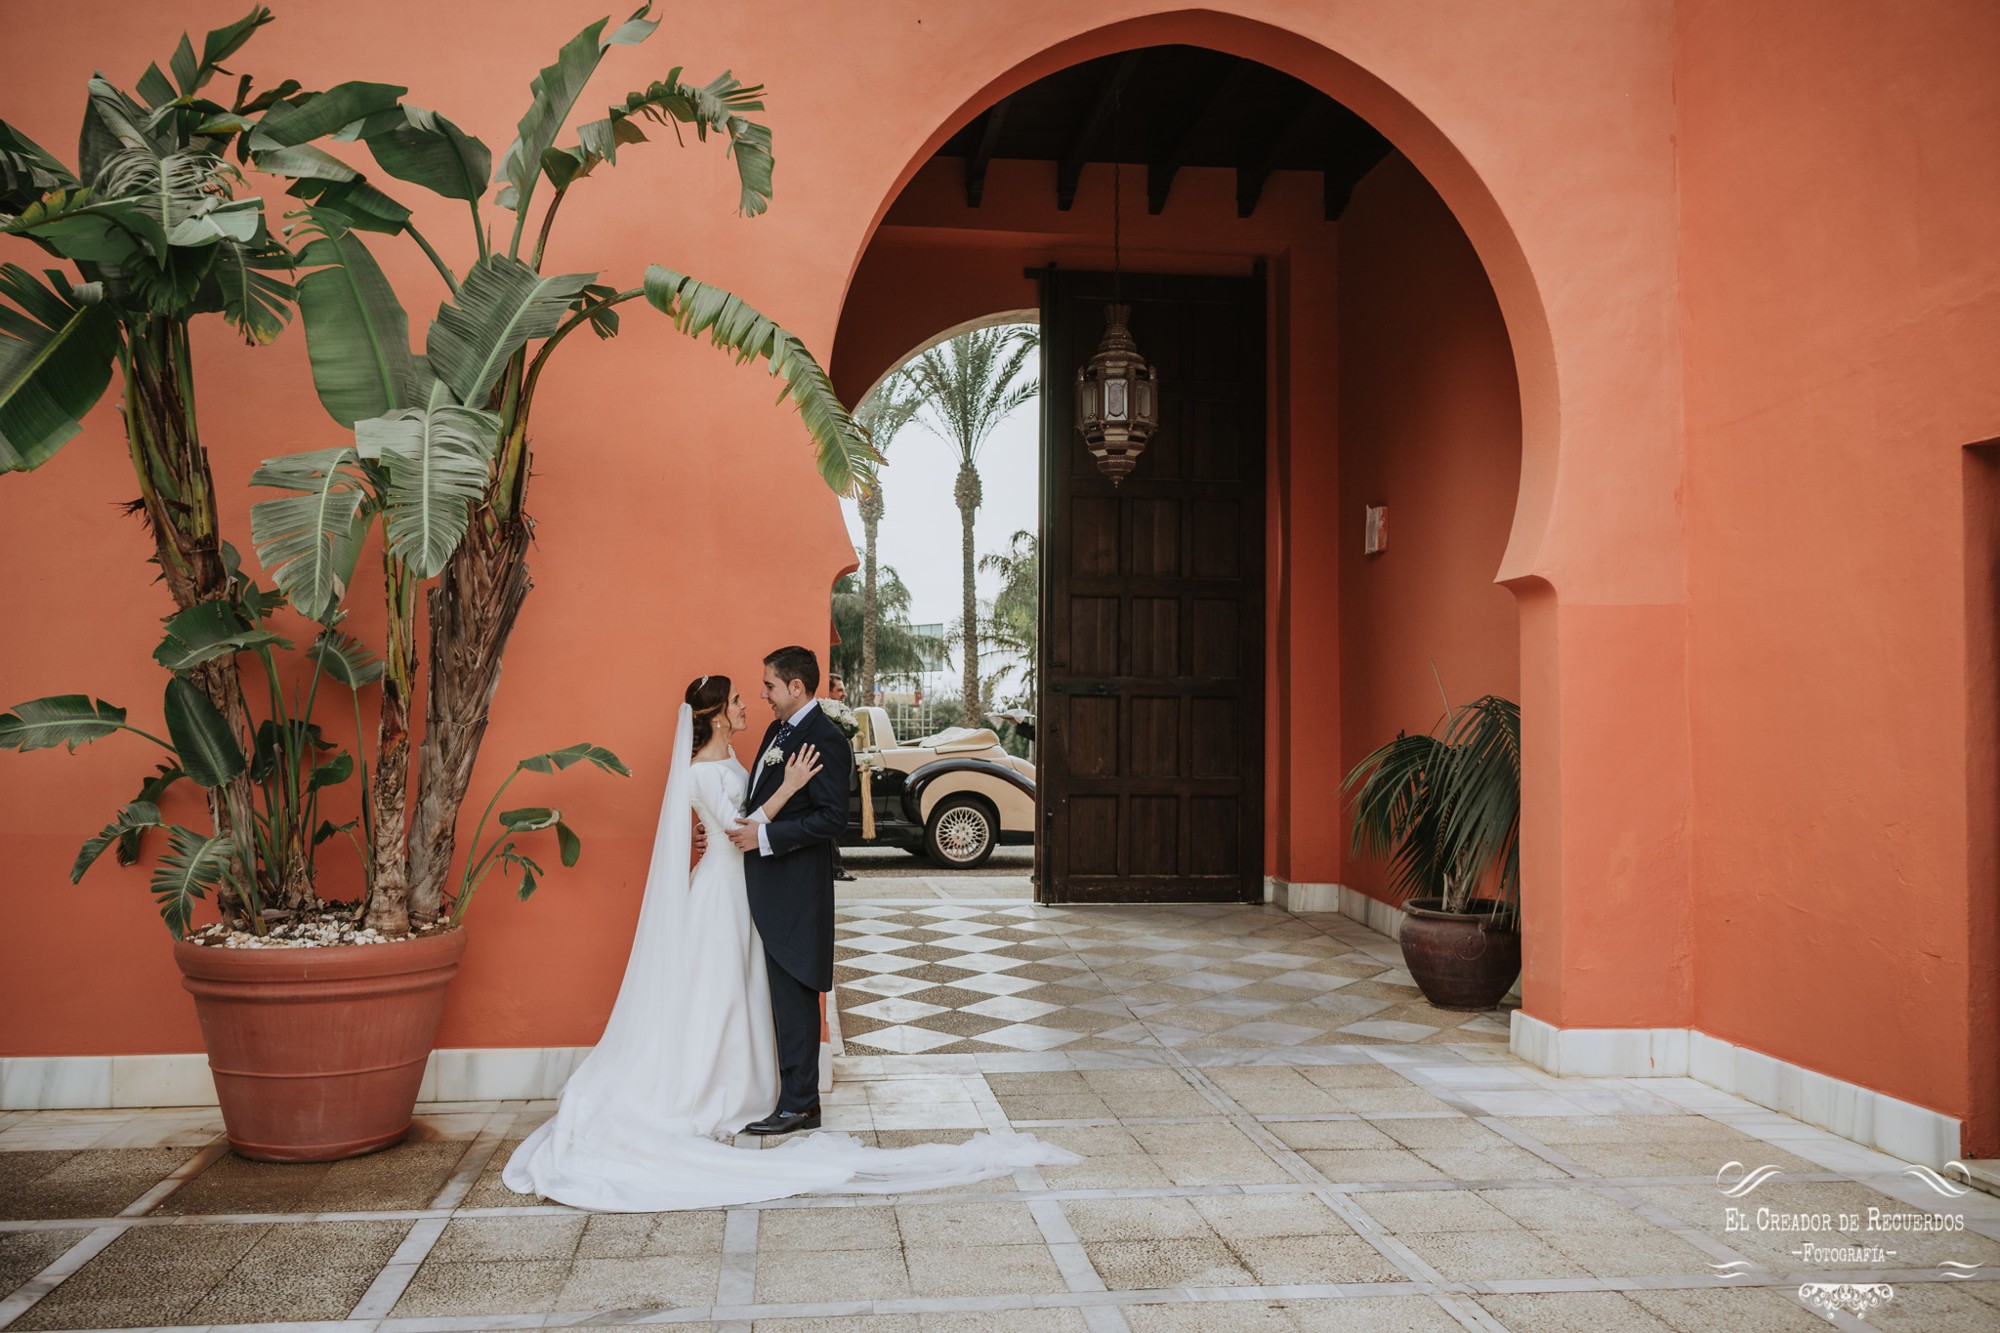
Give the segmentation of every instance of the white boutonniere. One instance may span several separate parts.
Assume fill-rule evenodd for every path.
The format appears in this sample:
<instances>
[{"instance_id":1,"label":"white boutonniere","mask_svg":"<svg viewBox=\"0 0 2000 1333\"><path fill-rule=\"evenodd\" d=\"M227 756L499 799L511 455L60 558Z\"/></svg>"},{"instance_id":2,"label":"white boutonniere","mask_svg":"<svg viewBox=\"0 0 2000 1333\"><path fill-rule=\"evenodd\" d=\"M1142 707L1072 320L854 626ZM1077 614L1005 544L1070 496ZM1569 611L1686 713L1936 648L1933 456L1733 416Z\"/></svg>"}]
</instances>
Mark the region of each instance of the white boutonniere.
<instances>
[{"instance_id":1,"label":"white boutonniere","mask_svg":"<svg viewBox=\"0 0 2000 1333\"><path fill-rule=\"evenodd\" d=\"M852 738L858 733L859 722L852 710L844 703L833 700L822 700L820 706L821 710L847 737Z\"/></svg>"},{"instance_id":2,"label":"white boutonniere","mask_svg":"<svg viewBox=\"0 0 2000 1333\"><path fill-rule=\"evenodd\" d=\"M785 758L780 747L774 744L761 756L761 764L766 767L778 766L783 763Z\"/></svg>"}]
</instances>

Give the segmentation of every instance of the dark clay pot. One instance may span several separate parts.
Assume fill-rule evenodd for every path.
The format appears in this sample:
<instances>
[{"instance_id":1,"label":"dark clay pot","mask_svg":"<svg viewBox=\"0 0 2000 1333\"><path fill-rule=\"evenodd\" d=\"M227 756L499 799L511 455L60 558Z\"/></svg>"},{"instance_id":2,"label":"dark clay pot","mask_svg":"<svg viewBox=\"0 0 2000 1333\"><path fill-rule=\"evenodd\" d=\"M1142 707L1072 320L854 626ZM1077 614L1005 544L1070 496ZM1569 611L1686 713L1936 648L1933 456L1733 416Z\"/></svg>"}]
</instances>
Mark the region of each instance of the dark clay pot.
<instances>
[{"instance_id":1,"label":"dark clay pot","mask_svg":"<svg viewBox=\"0 0 2000 1333\"><path fill-rule=\"evenodd\" d=\"M1521 966L1520 939L1517 928L1491 928L1491 905L1474 904L1480 911L1444 912L1441 899L1414 899L1404 904L1405 918L1400 940L1407 970L1428 1001L1437 1008L1458 1011L1489 1010L1496 1007L1519 975Z\"/></svg>"},{"instance_id":2,"label":"dark clay pot","mask_svg":"<svg viewBox=\"0 0 2000 1333\"><path fill-rule=\"evenodd\" d=\"M405 1137L450 982L466 945L465 931L456 929L402 942L317 948L223 949L176 941L174 955L195 1002L230 1144L242 1156L272 1162L321 1162L359 1155L393 1145Z\"/></svg>"}]
</instances>

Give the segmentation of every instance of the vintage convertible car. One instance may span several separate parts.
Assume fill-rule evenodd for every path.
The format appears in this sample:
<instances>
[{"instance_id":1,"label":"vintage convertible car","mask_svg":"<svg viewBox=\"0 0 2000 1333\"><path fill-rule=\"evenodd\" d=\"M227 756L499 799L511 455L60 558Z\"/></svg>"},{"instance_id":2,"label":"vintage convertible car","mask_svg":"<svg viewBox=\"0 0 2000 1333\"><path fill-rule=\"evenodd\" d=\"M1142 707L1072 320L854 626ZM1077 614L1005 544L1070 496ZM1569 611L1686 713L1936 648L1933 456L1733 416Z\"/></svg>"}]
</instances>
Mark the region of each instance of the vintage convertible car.
<instances>
[{"instance_id":1,"label":"vintage convertible car","mask_svg":"<svg viewBox=\"0 0 2000 1333\"><path fill-rule=\"evenodd\" d=\"M856 770L851 790L850 817L842 845L902 847L951 868L968 869L984 863L998 844L1032 844L1036 817L1034 765L1006 752L991 729L953 727L913 742L899 743L886 710L874 706L853 709L860 730L853 740ZM864 813L864 794L873 816Z\"/></svg>"}]
</instances>

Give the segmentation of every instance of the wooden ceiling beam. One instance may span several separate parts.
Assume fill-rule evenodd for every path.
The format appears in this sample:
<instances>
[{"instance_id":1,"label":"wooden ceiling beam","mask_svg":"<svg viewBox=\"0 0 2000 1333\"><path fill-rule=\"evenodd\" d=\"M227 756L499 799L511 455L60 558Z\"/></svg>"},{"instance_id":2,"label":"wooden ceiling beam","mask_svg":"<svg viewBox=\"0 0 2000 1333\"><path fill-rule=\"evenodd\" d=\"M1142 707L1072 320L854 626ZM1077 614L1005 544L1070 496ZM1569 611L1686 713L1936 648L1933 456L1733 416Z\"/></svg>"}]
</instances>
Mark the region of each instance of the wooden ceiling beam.
<instances>
[{"instance_id":1,"label":"wooden ceiling beam","mask_svg":"<svg viewBox=\"0 0 2000 1333\"><path fill-rule=\"evenodd\" d=\"M1074 202L1083 168L1113 116L1120 94L1138 70L1143 54L1143 50L1131 50L1119 57L1109 75L1101 85L1083 122L1057 165L1057 204L1060 211L1069 211Z\"/></svg>"},{"instance_id":2,"label":"wooden ceiling beam","mask_svg":"<svg viewBox=\"0 0 2000 1333\"><path fill-rule=\"evenodd\" d=\"M1255 135L1243 143L1236 170L1236 203L1239 220L1251 217L1260 201L1262 191L1284 148L1313 110L1314 92L1308 86L1294 82L1274 98L1271 115Z\"/></svg>"},{"instance_id":3,"label":"wooden ceiling beam","mask_svg":"<svg viewBox=\"0 0 2000 1333\"><path fill-rule=\"evenodd\" d=\"M987 169L996 151L1012 97L1003 98L985 113L974 151L966 158L965 179L965 192L967 207L977 208L981 205Z\"/></svg>"},{"instance_id":4,"label":"wooden ceiling beam","mask_svg":"<svg viewBox=\"0 0 2000 1333\"><path fill-rule=\"evenodd\" d=\"M1392 148L1389 142L1370 129L1370 141L1357 149L1351 144L1339 145L1330 150L1323 176L1325 221L1338 222L1350 202L1354 190L1365 176L1388 155Z\"/></svg>"},{"instance_id":5,"label":"wooden ceiling beam","mask_svg":"<svg viewBox=\"0 0 2000 1333\"><path fill-rule=\"evenodd\" d=\"M1246 58L1235 58L1211 87L1207 97L1194 100L1190 111L1159 156L1149 161L1147 173L1148 213L1158 215L1162 212L1179 169L1184 165L1193 146L1221 110L1239 99L1245 85L1258 67L1257 63Z\"/></svg>"}]
</instances>

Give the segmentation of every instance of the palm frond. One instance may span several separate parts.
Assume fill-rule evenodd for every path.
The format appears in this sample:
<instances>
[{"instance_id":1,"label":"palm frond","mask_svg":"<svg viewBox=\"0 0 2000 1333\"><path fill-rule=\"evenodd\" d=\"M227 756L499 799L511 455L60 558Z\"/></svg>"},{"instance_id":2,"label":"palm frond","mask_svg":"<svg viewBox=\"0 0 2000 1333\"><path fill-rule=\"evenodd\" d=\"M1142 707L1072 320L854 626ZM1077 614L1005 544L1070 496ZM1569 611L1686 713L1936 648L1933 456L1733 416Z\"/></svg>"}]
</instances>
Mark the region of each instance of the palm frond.
<instances>
[{"instance_id":1,"label":"palm frond","mask_svg":"<svg viewBox=\"0 0 2000 1333\"><path fill-rule=\"evenodd\" d=\"M543 155L554 147L557 135L605 53L613 45L632 45L644 41L658 25L645 17L651 9L650 1L607 37L601 35L609 19L599 19L582 30L561 48L554 63L542 69L531 82L531 104L517 125L517 137L503 154L498 173L503 183L496 200L502 207L513 209L523 219L541 171Z\"/></svg>"},{"instance_id":2,"label":"palm frond","mask_svg":"<svg viewBox=\"0 0 2000 1333\"><path fill-rule=\"evenodd\" d=\"M344 427L415 404L417 377L409 345L407 314L362 238L341 219L314 209L293 234L308 238L298 262L312 271L299 280L297 289L315 387L324 409Z\"/></svg>"},{"instance_id":3,"label":"palm frond","mask_svg":"<svg viewBox=\"0 0 2000 1333\"><path fill-rule=\"evenodd\" d=\"M1405 895L1443 898L1458 909L1491 883L1501 916L1516 910L1519 888L1520 769L1519 706L1510 701L1489 694L1446 714L1440 735L1400 736L1365 756L1343 782L1343 793L1353 797L1352 849L1355 855L1389 859L1392 888Z\"/></svg>"},{"instance_id":4,"label":"palm frond","mask_svg":"<svg viewBox=\"0 0 2000 1333\"><path fill-rule=\"evenodd\" d=\"M47 286L16 264L0 265L0 473L31 470L46 462L81 429L82 419L107 389L119 345L119 320L95 288L73 291L59 270L49 270Z\"/></svg>"},{"instance_id":5,"label":"palm frond","mask_svg":"<svg viewBox=\"0 0 2000 1333\"><path fill-rule=\"evenodd\" d=\"M368 520L371 487L353 445L266 460L251 477L251 484L304 492L257 502L251 506L252 541L264 567L301 615L324 622L330 618L342 600L358 559Z\"/></svg>"},{"instance_id":6,"label":"palm frond","mask_svg":"<svg viewBox=\"0 0 2000 1333\"><path fill-rule=\"evenodd\" d=\"M164 854L152 877L151 890L166 926L177 937L184 936L192 918L193 902L205 898L208 892L226 880L234 878L234 845L226 836L204 836L179 826L169 826L170 850Z\"/></svg>"},{"instance_id":7,"label":"palm frond","mask_svg":"<svg viewBox=\"0 0 2000 1333\"><path fill-rule=\"evenodd\" d=\"M745 86L727 70L703 86L684 82L677 67L666 78L627 95L623 105L611 107L607 118L579 126L579 146L570 150L552 150L544 156L543 167L568 179L588 173L598 162L614 163L618 145L646 141L646 136L634 119L643 117L660 124L685 123L694 127L698 139L705 142L711 131L727 139L727 153L735 160L741 189L739 212L753 217L767 210L772 192L772 137L768 126L748 120L745 113L764 110L762 86Z\"/></svg>"},{"instance_id":8,"label":"palm frond","mask_svg":"<svg viewBox=\"0 0 2000 1333\"><path fill-rule=\"evenodd\" d=\"M829 486L844 497L876 486L875 469L880 460L867 435L841 403L826 373L796 337L731 293L654 264L645 274L644 293L649 303L666 314L679 331L690 336L708 335L711 345L731 352L739 365L761 356L768 361L771 375L783 377L787 386L780 398L792 398L817 449L818 470Z\"/></svg>"},{"instance_id":9,"label":"palm frond","mask_svg":"<svg viewBox=\"0 0 2000 1333\"><path fill-rule=\"evenodd\" d=\"M218 243L214 275L219 284L225 318L243 333L246 343L263 346L274 341L289 323L297 290L291 282L269 275L293 272L294 258L286 247L267 237L262 245L252 245L225 238Z\"/></svg>"},{"instance_id":10,"label":"palm frond","mask_svg":"<svg viewBox=\"0 0 2000 1333\"><path fill-rule=\"evenodd\" d=\"M550 337L562 323L570 305L596 274L541 275L521 260L495 254L471 267L453 301L442 304L429 330L426 348L431 367L466 407L484 408L507 362L531 340Z\"/></svg>"},{"instance_id":11,"label":"palm frond","mask_svg":"<svg viewBox=\"0 0 2000 1333\"><path fill-rule=\"evenodd\" d=\"M1449 760L1449 749L1436 737L1401 735L1365 756L1344 780L1342 792L1352 794L1354 801L1351 847L1355 855L1390 859L1392 885L1411 896L1440 896L1445 872L1437 840L1438 813L1434 799L1435 782Z\"/></svg>"},{"instance_id":12,"label":"palm frond","mask_svg":"<svg viewBox=\"0 0 2000 1333\"><path fill-rule=\"evenodd\" d=\"M1444 735L1452 756L1443 777L1444 816L1440 839L1446 856L1454 867L1458 886L1469 896L1496 873L1495 896L1508 905L1517 899L1521 766L1518 705L1489 694L1455 711Z\"/></svg>"},{"instance_id":13,"label":"palm frond","mask_svg":"<svg viewBox=\"0 0 2000 1333\"><path fill-rule=\"evenodd\" d=\"M383 507L386 539L390 553L405 562L420 580L440 575L468 528L473 508L485 494L489 468L499 443L499 415L445 401L441 384L435 404L356 423L357 454L366 461L381 463L389 475Z\"/></svg>"},{"instance_id":14,"label":"palm frond","mask_svg":"<svg viewBox=\"0 0 2000 1333\"><path fill-rule=\"evenodd\" d=\"M921 418L929 430L954 448L963 462L974 463L981 448L1003 418L1039 393L1039 377L1022 378L1027 358L1040 343L1033 326L998 326L968 331L924 351L903 370L920 399Z\"/></svg>"}]
</instances>

